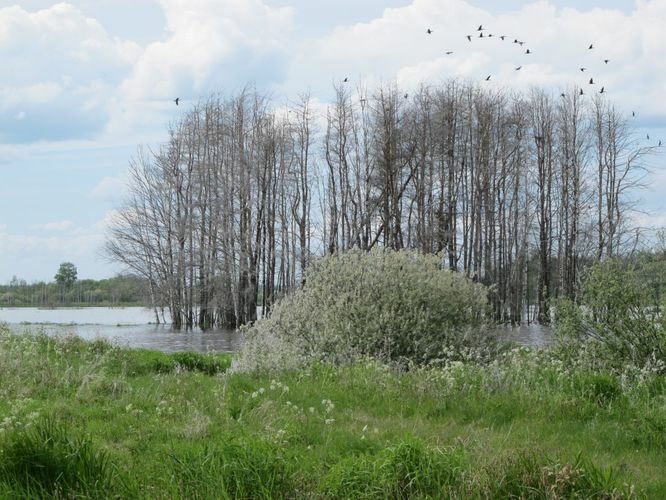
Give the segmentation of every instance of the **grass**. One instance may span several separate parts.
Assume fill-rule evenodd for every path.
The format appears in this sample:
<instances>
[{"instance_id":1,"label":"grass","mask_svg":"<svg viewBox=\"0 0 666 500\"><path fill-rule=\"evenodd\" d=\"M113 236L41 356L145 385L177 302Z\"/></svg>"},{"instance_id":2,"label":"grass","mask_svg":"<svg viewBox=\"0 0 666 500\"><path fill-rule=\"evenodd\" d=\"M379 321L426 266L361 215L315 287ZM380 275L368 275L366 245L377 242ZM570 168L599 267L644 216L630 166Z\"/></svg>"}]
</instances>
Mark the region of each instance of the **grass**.
<instances>
[{"instance_id":1,"label":"grass","mask_svg":"<svg viewBox=\"0 0 666 500\"><path fill-rule=\"evenodd\" d=\"M0 459L0 482L6 490L5 496L20 498L36 497L40 498L60 495L91 498L98 497L116 497L131 496L135 494L129 485L124 483L121 475L113 467L106 452L95 449L87 438L72 438L63 424L48 419L30 428L10 433L5 440Z\"/></svg>"},{"instance_id":2,"label":"grass","mask_svg":"<svg viewBox=\"0 0 666 500\"><path fill-rule=\"evenodd\" d=\"M565 368L549 354L518 349L490 365L454 363L446 367L397 372L371 361L343 367L324 365L282 373L230 373L229 355L169 354L115 347L103 341L87 342L74 338L56 340L43 336L15 336L5 331L0 332L0 498L578 498L666 498L666 383L663 376L649 373L630 376Z\"/></svg>"}]
</instances>

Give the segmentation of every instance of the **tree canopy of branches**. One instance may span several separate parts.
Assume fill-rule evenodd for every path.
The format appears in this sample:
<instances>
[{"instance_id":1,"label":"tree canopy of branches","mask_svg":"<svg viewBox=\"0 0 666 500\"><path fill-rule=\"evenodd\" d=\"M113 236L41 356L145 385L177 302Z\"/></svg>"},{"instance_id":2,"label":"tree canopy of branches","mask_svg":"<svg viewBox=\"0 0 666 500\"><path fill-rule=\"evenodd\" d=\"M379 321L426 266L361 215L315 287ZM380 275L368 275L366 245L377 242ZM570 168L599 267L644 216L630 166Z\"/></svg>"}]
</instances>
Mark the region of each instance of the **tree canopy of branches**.
<instances>
[{"instance_id":1,"label":"tree canopy of branches","mask_svg":"<svg viewBox=\"0 0 666 500\"><path fill-rule=\"evenodd\" d=\"M267 98L248 88L232 97L210 96L190 109L169 130L168 140L156 150L140 149L130 165L130 193L112 225L107 243L108 255L148 281L154 306L168 306L174 326L236 326L256 320L258 304L267 315L277 297L299 286L310 261L320 255L381 246L441 254L443 265L490 285L493 315L500 321L519 322L527 316L549 321L548 305L555 295L575 298L582 264L629 250L636 237L628 212L632 193L642 182L642 159L654 149L636 142L626 119L602 95L592 101L572 90L557 98L538 88L524 94L484 89L472 83L451 80L437 86L423 86L407 95L391 83L372 90L343 83L335 86L334 101L318 112L309 94L283 108L274 107Z\"/></svg>"}]
</instances>

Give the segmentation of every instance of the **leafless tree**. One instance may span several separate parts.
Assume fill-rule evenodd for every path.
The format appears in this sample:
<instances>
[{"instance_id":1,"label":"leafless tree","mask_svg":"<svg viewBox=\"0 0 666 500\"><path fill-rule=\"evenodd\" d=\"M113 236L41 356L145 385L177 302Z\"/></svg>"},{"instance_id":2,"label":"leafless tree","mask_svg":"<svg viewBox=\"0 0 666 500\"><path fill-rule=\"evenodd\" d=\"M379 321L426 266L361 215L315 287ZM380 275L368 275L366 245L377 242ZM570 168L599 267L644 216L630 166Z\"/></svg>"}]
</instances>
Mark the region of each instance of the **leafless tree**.
<instances>
[{"instance_id":1,"label":"leafless tree","mask_svg":"<svg viewBox=\"0 0 666 500\"><path fill-rule=\"evenodd\" d=\"M396 249L409 248L442 255L442 265L488 284L495 319L517 323L535 311L539 321L548 322L550 299L559 295L575 299L583 261L624 252L635 234L626 211L632 207L632 193L641 186L644 156L655 150L635 142L626 119L600 95L588 106L573 88L556 99L538 88L526 94L486 89L468 82L450 80L438 86L425 85L406 93L394 83L382 84L370 92L362 83L354 90L346 84L334 85L334 98L323 117L317 116L308 93L281 109L274 109L267 98L248 88L229 98L213 94L195 105L170 127L165 143L153 150L141 149L130 163L129 196L111 225L107 246L109 256L147 279L157 322L164 319L163 308L169 309L174 327L236 326L256 320L258 304L268 314L276 298L301 284L308 266L318 255L381 245Z\"/></svg>"}]
</instances>

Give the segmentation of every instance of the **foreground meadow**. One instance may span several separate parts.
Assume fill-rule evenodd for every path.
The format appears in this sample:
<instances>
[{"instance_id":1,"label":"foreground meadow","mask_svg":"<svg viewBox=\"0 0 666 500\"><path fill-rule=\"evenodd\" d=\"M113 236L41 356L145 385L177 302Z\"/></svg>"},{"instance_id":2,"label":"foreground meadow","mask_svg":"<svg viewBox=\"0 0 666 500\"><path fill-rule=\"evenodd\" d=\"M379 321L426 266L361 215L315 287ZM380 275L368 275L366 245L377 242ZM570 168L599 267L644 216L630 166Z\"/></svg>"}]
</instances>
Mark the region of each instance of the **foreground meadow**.
<instances>
[{"instance_id":1,"label":"foreground meadow","mask_svg":"<svg viewBox=\"0 0 666 500\"><path fill-rule=\"evenodd\" d=\"M323 364L278 373L233 373L228 355L167 354L118 348L103 341L88 343L75 338L54 339L39 335L18 337L3 329L0 334L0 498L52 497L57 498L481 498L583 498L666 497L666 377L652 373L628 372L621 375L568 367L548 352L512 349L490 363L452 362L438 367L397 370L370 360L339 367Z\"/></svg>"}]
</instances>

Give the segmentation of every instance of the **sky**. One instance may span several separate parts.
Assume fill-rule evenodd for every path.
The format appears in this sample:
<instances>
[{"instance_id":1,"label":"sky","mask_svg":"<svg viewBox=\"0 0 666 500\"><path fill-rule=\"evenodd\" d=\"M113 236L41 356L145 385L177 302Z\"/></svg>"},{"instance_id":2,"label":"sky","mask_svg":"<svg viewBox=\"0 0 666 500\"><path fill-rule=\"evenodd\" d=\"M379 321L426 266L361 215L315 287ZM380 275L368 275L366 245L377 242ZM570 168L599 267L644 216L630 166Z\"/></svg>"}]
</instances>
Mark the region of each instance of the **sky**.
<instances>
[{"instance_id":1,"label":"sky","mask_svg":"<svg viewBox=\"0 0 666 500\"><path fill-rule=\"evenodd\" d=\"M348 77L352 84L362 81L368 86L394 80L407 91L423 81L437 83L455 76L481 82L492 73L488 86L527 89L535 85L556 91L593 74L617 108L637 117L631 120L637 135L666 140L666 0L331 0L70 0L62 3L49 0L0 0L0 283L7 283L14 275L29 282L52 280L61 262L72 261L78 268L79 278L102 279L123 271L105 258L102 251L108 222L124 197L128 164L140 145L155 146L165 140L168 124L178 119L198 99L214 91L229 95L250 83L280 104L307 90L323 107L332 96L332 84ZM660 153L650 158L649 189L639 194L644 213L636 217L641 226L666 227L666 156ZM467 41L480 24L496 38ZM516 38L526 42L523 48L510 42ZM508 35L503 43L497 35Z\"/></svg>"}]
</instances>

